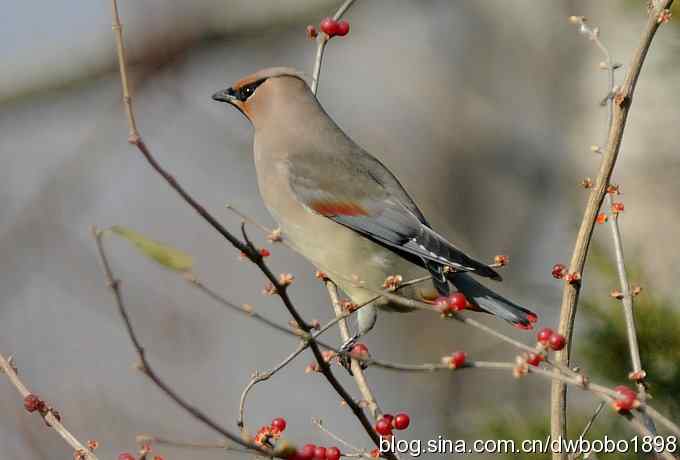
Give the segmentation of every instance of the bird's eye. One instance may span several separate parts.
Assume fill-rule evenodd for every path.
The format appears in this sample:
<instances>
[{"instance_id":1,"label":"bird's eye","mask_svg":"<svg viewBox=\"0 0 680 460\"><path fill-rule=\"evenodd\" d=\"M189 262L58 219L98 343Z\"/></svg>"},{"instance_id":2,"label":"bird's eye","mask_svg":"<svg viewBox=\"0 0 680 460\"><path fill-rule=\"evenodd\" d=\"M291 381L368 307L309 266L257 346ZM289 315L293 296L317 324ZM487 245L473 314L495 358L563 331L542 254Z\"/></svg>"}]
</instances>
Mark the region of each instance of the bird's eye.
<instances>
[{"instance_id":1,"label":"bird's eye","mask_svg":"<svg viewBox=\"0 0 680 460\"><path fill-rule=\"evenodd\" d=\"M256 88L264 82L264 79L262 79L243 87L239 90L238 99L242 100L240 101L244 101L247 99L255 92Z\"/></svg>"}]
</instances>

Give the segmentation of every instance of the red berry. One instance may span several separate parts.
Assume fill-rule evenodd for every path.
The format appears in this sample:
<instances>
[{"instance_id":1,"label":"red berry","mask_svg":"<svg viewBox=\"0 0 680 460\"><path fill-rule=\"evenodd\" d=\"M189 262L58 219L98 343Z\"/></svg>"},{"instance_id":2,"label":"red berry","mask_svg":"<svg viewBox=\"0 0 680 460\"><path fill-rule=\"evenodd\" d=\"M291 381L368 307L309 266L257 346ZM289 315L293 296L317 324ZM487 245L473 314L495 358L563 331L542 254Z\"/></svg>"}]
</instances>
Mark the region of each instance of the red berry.
<instances>
[{"instance_id":1,"label":"red berry","mask_svg":"<svg viewBox=\"0 0 680 460\"><path fill-rule=\"evenodd\" d=\"M336 447L330 447L326 449L326 453L325 460L339 460L341 456L341 451Z\"/></svg>"},{"instance_id":2,"label":"red berry","mask_svg":"<svg viewBox=\"0 0 680 460\"><path fill-rule=\"evenodd\" d=\"M563 349L566 343L566 338L562 335L557 333L553 333L549 339L549 347L553 350L558 351Z\"/></svg>"},{"instance_id":3,"label":"red berry","mask_svg":"<svg viewBox=\"0 0 680 460\"><path fill-rule=\"evenodd\" d=\"M613 403L614 408L618 411L629 411L634 408L635 408L637 400L637 395L634 390L624 386L617 386L615 390L619 396Z\"/></svg>"},{"instance_id":4,"label":"red berry","mask_svg":"<svg viewBox=\"0 0 680 460\"><path fill-rule=\"evenodd\" d=\"M395 416L393 424L395 429L400 430L402 430L407 429L410 423L410 417L406 414L404 413L400 413Z\"/></svg>"},{"instance_id":5,"label":"red berry","mask_svg":"<svg viewBox=\"0 0 680 460\"><path fill-rule=\"evenodd\" d=\"M561 279L565 276L567 269L565 265L561 264L555 264L552 269L552 276L557 279Z\"/></svg>"},{"instance_id":6,"label":"red berry","mask_svg":"<svg viewBox=\"0 0 680 460\"><path fill-rule=\"evenodd\" d=\"M359 342L354 345L351 349L351 355L352 355L358 358L364 358L368 357L369 353L367 346L364 344Z\"/></svg>"},{"instance_id":7,"label":"red berry","mask_svg":"<svg viewBox=\"0 0 680 460\"><path fill-rule=\"evenodd\" d=\"M320 25L320 29L330 37L332 37L336 35L338 31L338 22L330 17L327 17L321 21Z\"/></svg>"},{"instance_id":8,"label":"red berry","mask_svg":"<svg viewBox=\"0 0 680 460\"><path fill-rule=\"evenodd\" d=\"M434 304L435 309L440 313L444 315L448 313L450 309L449 304L449 297L444 296L440 296L435 299Z\"/></svg>"},{"instance_id":9,"label":"red berry","mask_svg":"<svg viewBox=\"0 0 680 460\"><path fill-rule=\"evenodd\" d=\"M383 436L390 436L392 433L392 428L391 423L389 423L384 419L382 418L376 422L375 428L376 432Z\"/></svg>"},{"instance_id":10,"label":"red berry","mask_svg":"<svg viewBox=\"0 0 680 460\"><path fill-rule=\"evenodd\" d=\"M259 251L261 257L265 258L271 256L271 252L267 249L265 248L261 248Z\"/></svg>"},{"instance_id":11,"label":"red berry","mask_svg":"<svg viewBox=\"0 0 680 460\"><path fill-rule=\"evenodd\" d=\"M325 460L326 456L326 449L325 447L317 446L315 449L313 459L316 460Z\"/></svg>"},{"instance_id":12,"label":"red berry","mask_svg":"<svg viewBox=\"0 0 680 460\"><path fill-rule=\"evenodd\" d=\"M286 428L287 424L285 419L280 417L279 418L275 418L271 423L271 427L276 430L280 432L283 432Z\"/></svg>"},{"instance_id":13,"label":"red berry","mask_svg":"<svg viewBox=\"0 0 680 460\"><path fill-rule=\"evenodd\" d=\"M378 458L382 456L381 455L380 452L378 448L372 449L369 455L374 458Z\"/></svg>"},{"instance_id":14,"label":"red berry","mask_svg":"<svg viewBox=\"0 0 680 460\"><path fill-rule=\"evenodd\" d=\"M598 224L603 224L607 222L608 218L606 214L604 213L600 213L599 215L598 213L596 220Z\"/></svg>"},{"instance_id":15,"label":"red berry","mask_svg":"<svg viewBox=\"0 0 680 460\"><path fill-rule=\"evenodd\" d=\"M393 425L394 417L393 415L389 414L384 414L382 417L382 419L386 420L391 426Z\"/></svg>"},{"instance_id":16,"label":"red berry","mask_svg":"<svg viewBox=\"0 0 680 460\"><path fill-rule=\"evenodd\" d=\"M316 446L313 444L306 444L302 449L297 451L295 455L295 457L299 460L312 460L314 457Z\"/></svg>"},{"instance_id":17,"label":"red berry","mask_svg":"<svg viewBox=\"0 0 680 460\"><path fill-rule=\"evenodd\" d=\"M128 453L122 453L118 456L118 460L135 460L134 456L132 454Z\"/></svg>"},{"instance_id":18,"label":"red berry","mask_svg":"<svg viewBox=\"0 0 680 460\"><path fill-rule=\"evenodd\" d=\"M161 456L154 456L154 460L163 460L165 459Z\"/></svg>"},{"instance_id":19,"label":"red berry","mask_svg":"<svg viewBox=\"0 0 680 460\"><path fill-rule=\"evenodd\" d=\"M527 360L528 365L537 366L544 360L544 358L542 354L530 352L528 355Z\"/></svg>"},{"instance_id":20,"label":"red berry","mask_svg":"<svg viewBox=\"0 0 680 460\"><path fill-rule=\"evenodd\" d=\"M619 213L624 211L624 204L621 202L614 202L611 207L613 212L615 213Z\"/></svg>"},{"instance_id":21,"label":"red berry","mask_svg":"<svg viewBox=\"0 0 680 460\"><path fill-rule=\"evenodd\" d=\"M624 385L621 385L614 388L614 391L620 394L624 394L636 396L637 395L635 391L629 387L628 387Z\"/></svg>"},{"instance_id":22,"label":"red berry","mask_svg":"<svg viewBox=\"0 0 680 460\"><path fill-rule=\"evenodd\" d=\"M40 408L42 401L37 396L33 394L28 394L24 399L24 406L27 411L32 413L33 412L40 409Z\"/></svg>"},{"instance_id":23,"label":"red berry","mask_svg":"<svg viewBox=\"0 0 680 460\"><path fill-rule=\"evenodd\" d=\"M469 304L466 298L463 294L459 292L455 292L450 295L448 300L450 308L455 311L460 311L465 309Z\"/></svg>"},{"instance_id":24,"label":"red berry","mask_svg":"<svg viewBox=\"0 0 680 460\"><path fill-rule=\"evenodd\" d=\"M455 369L460 367L464 365L466 361L467 357L467 353L466 353L462 351L457 351L453 353L452 354L450 358L450 366Z\"/></svg>"},{"instance_id":25,"label":"red berry","mask_svg":"<svg viewBox=\"0 0 680 460\"><path fill-rule=\"evenodd\" d=\"M543 328L537 333L537 337L538 341L542 344L547 345L550 339L555 333L551 328Z\"/></svg>"},{"instance_id":26,"label":"red berry","mask_svg":"<svg viewBox=\"0 0 680 460\"><path fill-rule=\"evenodd\" d=\"M350 26L349 22L342 20L337 23L337 29L336 34L341 37L346 35L348 34L350 30Z\"/></svg>"}]
</instances>

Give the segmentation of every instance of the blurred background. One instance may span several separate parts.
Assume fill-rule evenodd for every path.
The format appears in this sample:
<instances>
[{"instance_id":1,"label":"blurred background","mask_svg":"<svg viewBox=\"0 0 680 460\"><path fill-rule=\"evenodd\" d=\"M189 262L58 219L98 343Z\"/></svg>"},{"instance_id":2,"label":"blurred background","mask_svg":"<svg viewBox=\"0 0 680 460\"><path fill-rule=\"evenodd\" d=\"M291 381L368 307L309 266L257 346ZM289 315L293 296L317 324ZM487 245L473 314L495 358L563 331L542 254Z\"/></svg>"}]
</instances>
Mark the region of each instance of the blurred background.
<instances>
[{"instance_id":1,"label":"blurred background","mask_svg":"<svg viewBox=\"0 0 680 460\"><path fill-rule=\"evenodd\" d=\"M568 22L569 15L587 15L617 61L627 64L646 20L644 1L534 1L358 0L345 18L352 23L349 36L329 43L318 96L330 115L359 143L384 161L402 180L435 227L479 259L510 255L499 290L540 313L540 325L556 325L562 285L549 275L553 263L568 262L587 193L579 185L583 177L595 175L599 160L588 148L603 142L607 115L598 103L606 94L606 78L597 49ZM127 142L109 1L44 2L28 0L4 4L0 43L0 200L0 352L14 356L27 385L61 411L68 426L81 440L98 439L102 459L135 449L135 434L149 433L181 441L215 441L217 436L182 412L132 367L136 359L100 270L88 226L124 225L192 254L198 278L236 303L248 303L274 320L289 321L278 299L262 296L263 278L175 195ZM213 92L260 68L283 64L311 73L316 46L305 37L305 27L332 13L340 2L327 0L119 1L139 124L143 137L157 157L194 196L235 232L240 221L225 208L227 202L267 225L273 224L258 196L251 154L252 130L241 114L209 99ZM638 303L643 358L656 404L667 414L678 416L680 339L677 289L680 223L680 172L678 119L680 28L674 19L657 34L640 80L614 179L623 192L622 230L632 281L645 287ZM254 370L266 370L281 361L297 344L290 338L222 308L176 275L147 260L121 239L106 240L134 322L154 366L177 391L223 424L234 428L239 396ZM367 374L384 410L412 415L407 439L535 437L547 430L548 382L491 371L401 375L370 368ZM302 372L313 357L306 354L251 394L246 421L253 430L277 416L287 417L290 440L335 445L309 422L317 416L334 432L367 449L370 441L321 376ZM624 383L629 368L619 303L607 295L616 284L610 228L598 225L578 320L574 362L610 383ZM375 357L407 363L433 362L455 350L466 350L474 360L514 360L514 350L477 331L423 312L405 315L383 314L366 342ZM3 459L71 458L68 448L36 418L27 416L14 389L0 378L0 447ZM327 295L308 263L282 246L274 246L270 264L275 272L293 272L298 279L290 292L307 319L330 319ZM579 432L598 402L590 396L571 391L574 434ZM224 452L156 448L166 458L220 459ZM593 431L631 434L610 411L605 411ZM529 343L534 336L487 317L483 321ZM339 369L336 374L355 392L354 382ZM253 229L252 234L261 246L268 243Z\"/></svg>"}]
</instances>

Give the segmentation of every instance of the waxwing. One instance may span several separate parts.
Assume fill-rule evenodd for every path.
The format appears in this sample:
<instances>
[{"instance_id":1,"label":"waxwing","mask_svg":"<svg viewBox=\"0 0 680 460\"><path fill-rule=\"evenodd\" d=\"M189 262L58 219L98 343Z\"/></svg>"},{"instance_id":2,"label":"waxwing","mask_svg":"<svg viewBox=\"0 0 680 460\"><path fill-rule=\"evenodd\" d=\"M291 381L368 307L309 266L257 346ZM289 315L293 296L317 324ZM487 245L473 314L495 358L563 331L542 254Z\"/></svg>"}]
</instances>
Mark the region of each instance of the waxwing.
<instances>
[{"instance_id":1,"label":"waxwing","mask_svg":"<svg viewBox=\"0 0 680 460\"><path fill-rule=\"evenodd\" d=\"M475 276L501 281L500 275L487 265L471 258L431 228L423 214L398 180L380 161L356 144L327 114L307 85L302 74L294 69L280 67L261 70L240 80L227 89L214 94L212 99L228 103L244 114L254 127L254 156L259 190L266 206L279 225L283 237L292 247L328 276L357 304L362 304L375 297L375 291L383 289L387 277L399 275L404 282L431 274L433 279L400 289L398 294L430 303L441 296L450 296L450 283L467 298L473 309L493 314L521 328L530 329L537 318L534 313L500 296L477 281ZM383 299L358 311L359 335L373 328L377 314L375 307L385 310L403 312L409 309Z\"/></svg>"}]
</instances>

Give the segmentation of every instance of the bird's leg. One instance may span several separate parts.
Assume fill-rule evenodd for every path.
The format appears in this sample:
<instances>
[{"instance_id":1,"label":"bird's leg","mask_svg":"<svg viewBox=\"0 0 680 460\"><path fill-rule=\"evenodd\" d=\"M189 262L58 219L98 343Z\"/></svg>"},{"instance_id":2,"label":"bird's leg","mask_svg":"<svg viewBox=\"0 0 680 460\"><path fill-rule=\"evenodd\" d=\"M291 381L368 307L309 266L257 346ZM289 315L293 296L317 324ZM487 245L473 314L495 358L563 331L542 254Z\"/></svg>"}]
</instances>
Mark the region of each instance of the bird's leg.
<instances>
[{"instance_id":1,"label":"bird's leg","mask_svg":"<svg viewBox=\"0 0 680 460\"><path fill-rule=\"evenodd\" d=\"M356 343L359 337L358 335L354 335L345 341L342 345L339 350L338 357L339 363L347 370L350 375L354 375L351 369L351 358L349 354Z\"/></svg>"}]
</instances>

